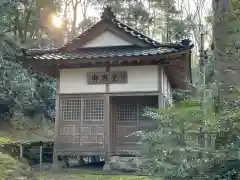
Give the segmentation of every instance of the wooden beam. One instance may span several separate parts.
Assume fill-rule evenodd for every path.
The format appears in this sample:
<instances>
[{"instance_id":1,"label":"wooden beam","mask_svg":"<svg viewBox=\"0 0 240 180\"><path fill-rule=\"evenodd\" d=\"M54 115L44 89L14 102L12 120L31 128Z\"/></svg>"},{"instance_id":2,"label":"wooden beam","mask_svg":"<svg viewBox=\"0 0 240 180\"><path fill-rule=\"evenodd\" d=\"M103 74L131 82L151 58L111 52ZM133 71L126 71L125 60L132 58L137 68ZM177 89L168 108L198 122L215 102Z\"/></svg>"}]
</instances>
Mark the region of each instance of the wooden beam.
<instances>
[{"instance_id":1,"label":"wooden beam","mask_svg":"<svg viewBox=\"0 0 240 180\"><path fill-rule=\"evenodd\" d=\"M157 65L161 64L161 65L165 64L167 65L170 63L164 60L159 60L157 61L153 60L149 62L144 62L140 60L134 60L133 63L130 63L126 61L118 62L120 61L113 62L113 61L98 63L93 64L89 63L75 63L77 64L69 63L64 63L59 66L60 69L71 69L88 68L94 68L110 66L113 67L131 66L140 66L153 65Z\"/></svg>"},{"instance_id":2,"label":"wooden beam","mask_svg":"<svg viewBox=\"0 0 240 180\"><path fill-rule=\"evenodd\" d=\"M111 96L109 97L116 96L154 96L159 94L159 91L145 92L138 91L134 91L132 92L117 92L101 93L87 93L75 94L77 93L73 94L67 94L61 93L60 96L62 98L69 98L73 97L71 98L80 97L97 97L107 95Z\"/></svg>"}]
</instances>

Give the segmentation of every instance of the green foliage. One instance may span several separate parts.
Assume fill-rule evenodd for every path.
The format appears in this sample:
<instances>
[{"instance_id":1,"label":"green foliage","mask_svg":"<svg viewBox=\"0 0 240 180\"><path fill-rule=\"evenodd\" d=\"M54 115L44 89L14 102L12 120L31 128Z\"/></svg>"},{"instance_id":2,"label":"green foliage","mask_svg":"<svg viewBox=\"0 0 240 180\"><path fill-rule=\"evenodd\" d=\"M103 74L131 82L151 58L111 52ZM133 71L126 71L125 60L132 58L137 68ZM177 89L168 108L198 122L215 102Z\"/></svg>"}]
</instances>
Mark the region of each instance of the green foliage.
<instances>
[{"instance_id":1,"label":"green foliage","mask_svg":"<svg viewBox=\"0 0 240 180\"><path fill-rule=\"evenodd\" d=\"M172 35L172 39L175 40L180 41L178 40L189 38L191 29L190 23L189 25L187 20L186 22L187 19L183 19L183 20L178 19L174 18L176 19L172 19L170 23L170 30Z\"/></svg>"},{"instance_id":2,"label":"green foliage","mask_svg":"<svg viewBox=\"0 0 240 180\"><path fill-rule=\"evenodd\" d=\"M145 113L157 121L157 129L152 132L139 132L142 137L143 143L146 155L150 158L151 162L150 169L151 173L156 174L165 179L206 179L223 178L228 173L233 173L234 169L228 167L229 162L238 160L240 124L240 92L238 88L232 87L230 93L233 98L229 101L221 101L219 97L220 94L217 81L214 78L215 63L214 59L210 56L207 63L204 66L205 71L200 72L194 89L186 96L185 91L181 92L177 91L175 95L178 101L173 104L173 106L166 109L155 109ZM221 164L227 165L221 168ZM239 166L236 170L240 170Z\"/></svg>"},{"instance_id":3,"label":"green foliage","mask_svg":"<svg viewBox=\"0 0 240 180\"><path fill-rule=\"evenodd\" d=\"M229 90L233 86L240 87L239 79L240 65L239 56L240 58L239 49L240 41L239 37L240 22L239 18L240 12L240 3L236 0L232 0L226 1L220 0L222 1L213 1L214 21L213 20L214 53L216 60L216 78L219 82L221 90L221 98L226 99L230 102L230 99L235 99L229 94Z\"/></svg>"},{"instance_id":4,"label":"green foliage","mask_svg":"<svg viewBox=\"0 0 240 180\"><path fill-rule=\"evenodd\" d=\"M173 93L173 98L174 102L178 102L183 101L187 99L189 99L190 95L191 97L191 92L189 90L185 90L177 89L179 90L174 90Z\"/></svg>"},{"instance_id":5,"label":"green foliage","mask_svg":"<svg viewBox=\"0 0 240 180\"><path fill-rule=\"evenodd\" d=\"M156 131L144 134L143 140L148 142L149 148L147 153L150 157L152 161L151 167L152 173L156 173L165 178L172 178L183 179L192 176L199 176L204 175L208 168L210 168L217 164L221 164L223 162L237 158L237 146L236 141L240 132L240 125L239 121L240 117L240 111L239 107L225 106L223 110L218 113L210 112L206 115L205 108L203 108L200 100L196 99L191 99L176 103L173 107L163 110L154 110L148 114L156 119L158 126ZM206 175L210 176L214 176L214 172Z\"/></svg>"},{"instance_id":6,"label":"green foliage","mask_svg":"<svg viewBox=\"0 0 240 180\"><path fill-rule=\"evenodd\" d=\"M1 1L0 8L0 22L1 26L0 31L0 71L0 95L1 93L0 104L6 107L7 112L14 111L18 111L27 112L28 115L32 115L39 113L49 116L51 115L54 108L55 80L44 75L34 73L23 67L22 68L20 56L22 55L21 48L25 48L34 45L34 41L38 38L41 39L41 36L45 34L45 30L40 20L40 9L48 6L49 13L57 8L56 2L52 1L45 1L31 0L22 2L16 1ZM2 109L0 113L5 113Z\"/></svg>"}]
</instances>

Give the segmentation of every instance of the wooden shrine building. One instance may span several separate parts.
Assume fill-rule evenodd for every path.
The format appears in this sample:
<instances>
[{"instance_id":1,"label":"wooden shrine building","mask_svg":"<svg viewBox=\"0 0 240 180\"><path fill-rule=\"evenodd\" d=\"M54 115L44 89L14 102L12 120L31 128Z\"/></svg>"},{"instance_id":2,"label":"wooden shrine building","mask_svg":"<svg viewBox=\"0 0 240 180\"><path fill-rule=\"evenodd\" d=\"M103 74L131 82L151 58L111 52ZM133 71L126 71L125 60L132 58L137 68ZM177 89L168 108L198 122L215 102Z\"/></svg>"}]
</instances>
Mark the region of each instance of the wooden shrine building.
<instances>
[{"instance_id":1,"label":"wooden shrine building","mask_svg":"<svg viewBox=\"0 0 240 180\"><path fill-rule=\"evenodd\" d=\"M184 40L178 43L162 44L148 37L120 21L116 19L109 6L104 11L99 22L60 48L47 50L27 50L24 64L31 67L37 71L57 78L55 132L55 140L54 151L55 155L105 156L106 165L110 156L122 156L132 154L138 155L140 154L137 136L126 136L140 129L150 130L154 128L154 123L148 117L144 116L144 107L154 107L163 108L172 104L172 89L186 89L191 79L191 52L192 46L188 40Z\"/></svg>"}]
</instances>

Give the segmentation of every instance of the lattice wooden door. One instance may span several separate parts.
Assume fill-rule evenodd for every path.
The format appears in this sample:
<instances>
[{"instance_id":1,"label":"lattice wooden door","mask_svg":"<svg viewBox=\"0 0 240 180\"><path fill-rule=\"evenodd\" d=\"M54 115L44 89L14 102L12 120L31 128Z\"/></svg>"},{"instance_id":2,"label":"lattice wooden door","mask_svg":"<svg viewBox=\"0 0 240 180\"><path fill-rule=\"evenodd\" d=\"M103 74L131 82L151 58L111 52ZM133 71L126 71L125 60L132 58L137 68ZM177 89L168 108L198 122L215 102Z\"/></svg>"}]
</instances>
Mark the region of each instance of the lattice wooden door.
<instances>
[{"instance_id":1,"label":"lattice wooden door","mask_svg":"<svg viewBox=\"0 0 240 180\"><path fill-rule=\"evenodd\" d=\"M63 97L65 98L60 98L60 115L58 131L58 136L56 146L56 151L61 154L96 155L104 155L104 101L103 97L97 97L91 98L83 97L69 98Z\"/></svg>"},{"instance_id":2,"label":"lattice wooden door","mask_svg":"<svg viewBox=\"0 0 240 180\"><path fill-rule=\"evenodd\" d=\"M120 154L119 155L127 153L127 154L131 154L131 153L135 154L138 150L139 149L136 143L139 139L135 136L130 134L137 131L137 108L136 104L118 104L117 103L115 113L116 111L116 154Z\"/></svg>"},{"instance_id":3,"label":"lattice wooden door","mask_svg":"<svg viewBox=\"0 0 240 180\"><path fill-rule=\"evenodd\" d=\"M138 155L141 151L141 147L139 143L140 138L133 134L140 130L146 131L150 131L154 129L156 127L154 123L151 118L147 117L144 113L146 109L146 107L154 107L150 100L150 104L147 99L142 98L139 100L132 98L132 103L130 98L126 99L126 103L122 102L120 103L116 102L114 111L116 116L115 115L116 121L116 126L115 147L115 154L121 155L128 154L133 154Z\"/></svg>"}]
</instances>

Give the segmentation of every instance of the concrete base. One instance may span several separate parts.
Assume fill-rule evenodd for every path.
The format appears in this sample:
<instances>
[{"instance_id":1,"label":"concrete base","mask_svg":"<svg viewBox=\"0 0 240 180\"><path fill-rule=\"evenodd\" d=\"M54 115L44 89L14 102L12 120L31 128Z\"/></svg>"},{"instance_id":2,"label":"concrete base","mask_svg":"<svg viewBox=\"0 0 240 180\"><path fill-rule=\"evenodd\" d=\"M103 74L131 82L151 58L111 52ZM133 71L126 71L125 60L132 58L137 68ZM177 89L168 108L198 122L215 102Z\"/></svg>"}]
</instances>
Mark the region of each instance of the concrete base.
<instances>
[{"instance_id":1,"label":"concrete base","mask_svg":"<svg viewBox=\"0 0 240 180\"><path fill-rule=\"evenodd\" d=\"M109 163L111 170L121 171L126 172L142 172L146 173L148 169L149 161L150 160L140 157L129 157L115 156L111 156L110 159Z\"/></svg>"},{"instance_id":2,"label":"concrete base","mask_svg":"<svg viewBox=\"0 0 240 180\"><path fill-rule=\"evenodd\" d=\"M51 170L54 171L59 171L60 167L60 164L58 163L53 163L51 167Z\"/></svg>"},{"instance_id":3,"label":"concrete base","mask_svg":"<svg viewBox=\"0 0 240 180\"><path fill-rule=\"evenodd\" d=\"M110 165L108 164L104 164L103 169L103 171L110 171L111 169L110 170Z\"/></svg>"},{"instance_id":4,"label":"concrete base","mask_svg":"<svg viewBox=\"0 0 240 180\"><path fill-rule=\"evenodd\" d=\"M60 166L61 166L59 160L58 161L58 156L56 152L53 152L53 161L51 169L55 171L59 170Z\"/></svg>"}]
</instances>

